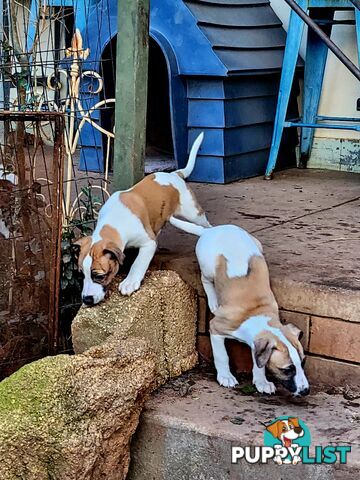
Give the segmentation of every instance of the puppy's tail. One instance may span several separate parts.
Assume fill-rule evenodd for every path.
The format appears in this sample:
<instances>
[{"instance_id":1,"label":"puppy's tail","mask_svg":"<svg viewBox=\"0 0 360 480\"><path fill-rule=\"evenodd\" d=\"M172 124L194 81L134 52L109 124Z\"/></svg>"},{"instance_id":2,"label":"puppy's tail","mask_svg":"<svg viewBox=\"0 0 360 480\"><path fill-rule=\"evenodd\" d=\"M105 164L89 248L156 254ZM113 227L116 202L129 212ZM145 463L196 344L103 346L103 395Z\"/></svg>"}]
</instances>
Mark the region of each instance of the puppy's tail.
<instances>
[{"instance_id":1,"label":"puppy's tail","mask_svg":"<svg viewBox=\"0 0 360 480\"><path fill-rule=\"evenodd\" d=\"M174 226L188 233L195 234L193 235L201 236L205 229L206 228L199 225L196 225L192 223L186 221L180 220L172 216L171 216L169 220L170 223Z\"/></svg>"},{"instance_id":2,"label":"puppy's tail","mask_svg":"<svg viewBox=\"0 0 360 480\"><path fill-rule=\"evenodd\" d=\"M181 176L185 179L189 177L194 169L196 158L204 137L204 132L202 132L196 139L193 144L190 152L188 162L185 168L177 170L174 172Z\"/></svg>"}]
</instances>

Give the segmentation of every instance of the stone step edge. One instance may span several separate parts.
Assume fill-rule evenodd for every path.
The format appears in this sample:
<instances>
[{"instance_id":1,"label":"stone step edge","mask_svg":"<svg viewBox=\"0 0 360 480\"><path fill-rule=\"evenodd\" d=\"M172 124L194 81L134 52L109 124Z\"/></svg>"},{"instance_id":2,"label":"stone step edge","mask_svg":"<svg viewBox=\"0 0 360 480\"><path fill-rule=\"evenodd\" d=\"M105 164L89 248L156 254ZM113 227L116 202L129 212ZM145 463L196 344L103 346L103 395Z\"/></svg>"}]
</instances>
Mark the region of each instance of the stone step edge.
<instances>
[{"instance_id":1,"label":"stone step edge","mask_svg":"<svg viewBox=\"0 0 360 480\"><path fill-rule=\"evenodd\" d=\"M329 317L360 324L360 312L359 291L356 291L331 285L320 285L291 280L284 277L278 277L273 275L271 278L271 285L280 308L286 310L299 312L316 316ZM169 258L165 255L159 254L154 263L155 268L159 268L176 271L184 281L190 284L198 293L199 297L206 297L201 283L198 265L194 254L184 257Z\"/></svg>"}]
</instances>

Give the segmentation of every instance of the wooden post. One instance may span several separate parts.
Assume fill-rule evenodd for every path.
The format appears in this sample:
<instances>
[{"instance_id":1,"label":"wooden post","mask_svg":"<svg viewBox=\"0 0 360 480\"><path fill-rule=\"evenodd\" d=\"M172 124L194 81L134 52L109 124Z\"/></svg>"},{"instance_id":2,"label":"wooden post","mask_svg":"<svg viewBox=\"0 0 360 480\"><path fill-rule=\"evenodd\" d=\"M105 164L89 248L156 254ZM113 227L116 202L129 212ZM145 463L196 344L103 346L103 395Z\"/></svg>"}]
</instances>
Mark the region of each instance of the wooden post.
<instances>
[{"instance_id":1,"label":"wooden post","mask_svg":"<svg viewBox=\"0 0 360 480\"><path fill-rule=\"evenodd\" d=\"M116 93L114 174L113 179L114 189L120 190L129 188L144 176L144 161L146 141L147 80L148 66L148 58L149 0L118 0L118 25L116 63Z\"/></svg>"}]
</instances>

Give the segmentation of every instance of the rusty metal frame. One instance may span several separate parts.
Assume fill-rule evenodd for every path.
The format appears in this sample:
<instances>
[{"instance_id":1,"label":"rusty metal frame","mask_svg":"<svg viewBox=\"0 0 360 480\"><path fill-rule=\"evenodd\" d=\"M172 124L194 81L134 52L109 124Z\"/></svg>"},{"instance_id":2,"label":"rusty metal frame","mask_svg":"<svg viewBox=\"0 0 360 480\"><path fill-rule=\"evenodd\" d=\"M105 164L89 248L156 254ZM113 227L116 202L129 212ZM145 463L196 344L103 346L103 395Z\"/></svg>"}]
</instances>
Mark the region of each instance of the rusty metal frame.
<instances>
[{"instance_id":1,"label":"rusty metal frame","mask_svg":"<svg viewBox=\"0 0 360 480\"><path fill-rule=\"evenodd\" d=\"M37 112L0 111L0 121L42 122L43 121L53 122L55 135L54 140L54 155L52 165L52 170L54 186L52 194L52 216L51 223L53 227L52 232L52 241L53 251L51 252L50 279L49 322L49 327L48 344L49 354L57 354L59 330L59 321L58 323L59 309L60 275L61 247L62 231L62 212L63 190L64 150L64 142L65 118L62 112Z\"/></svg>"}]
</instances>

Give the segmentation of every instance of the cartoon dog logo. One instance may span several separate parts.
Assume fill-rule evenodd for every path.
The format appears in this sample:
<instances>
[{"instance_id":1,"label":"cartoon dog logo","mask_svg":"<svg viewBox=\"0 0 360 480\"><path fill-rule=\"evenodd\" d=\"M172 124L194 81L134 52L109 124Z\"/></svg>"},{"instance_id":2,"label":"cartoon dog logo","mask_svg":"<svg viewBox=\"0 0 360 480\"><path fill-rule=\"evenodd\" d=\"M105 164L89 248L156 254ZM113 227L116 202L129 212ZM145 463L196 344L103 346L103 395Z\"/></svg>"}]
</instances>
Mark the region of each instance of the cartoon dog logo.
<instances>
[{"instance_id":1,"label":"cartoon dog logo","mask_svg":"<svg viewBox=\"0 0 360 480\"><path fill-rule=\"evenodd\" d=\"M271 424L266 426L266 430L272 434L272 436L280 441L282 446L288 449L291 446L294 450L300 446L294 441L304 435L304 431L299 422L298 418L294 417L290 417L287 419L280 419ZM301 461L300 455L294 455L291 461L289 458L282 459L281 456L275 456L274 461L279 464L286 464L291 463L295 465Z\"/></svg>"}]
</instances>

